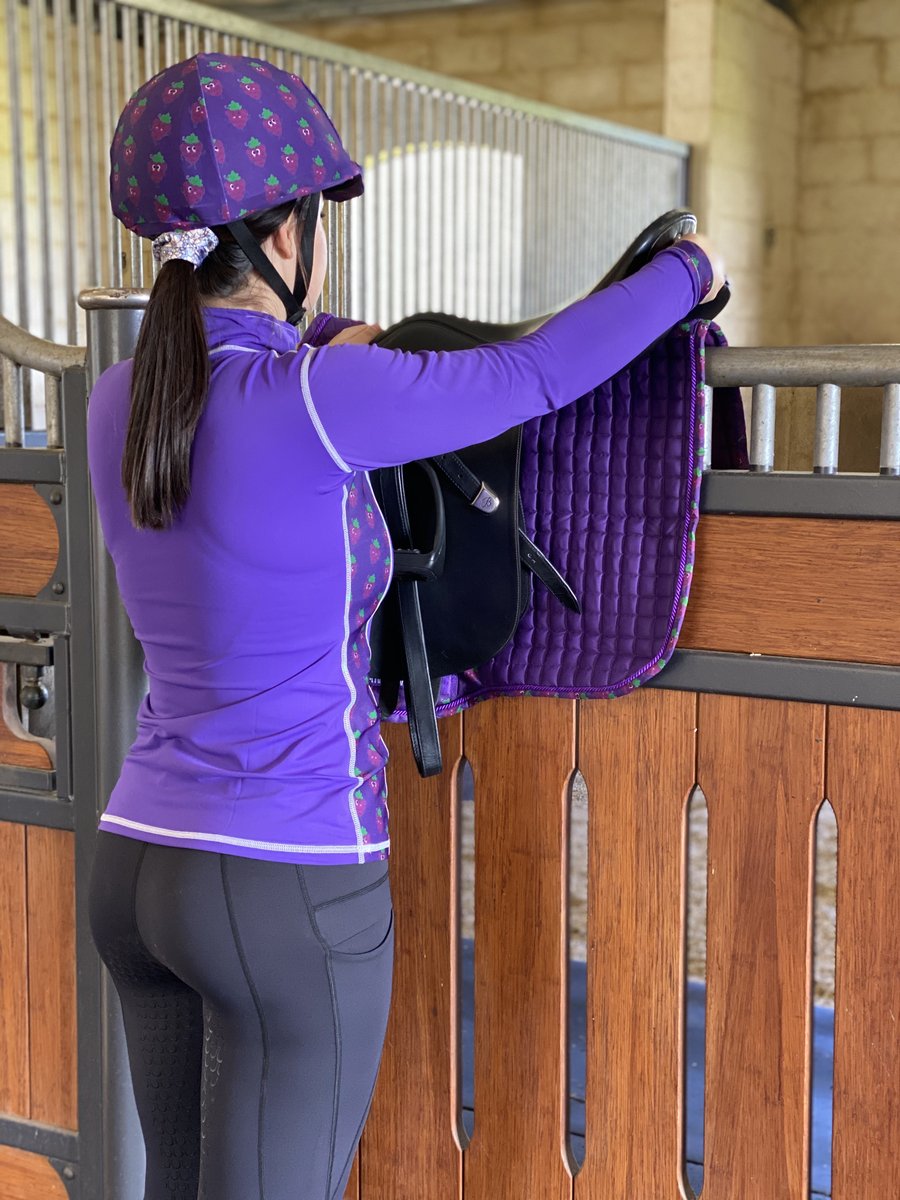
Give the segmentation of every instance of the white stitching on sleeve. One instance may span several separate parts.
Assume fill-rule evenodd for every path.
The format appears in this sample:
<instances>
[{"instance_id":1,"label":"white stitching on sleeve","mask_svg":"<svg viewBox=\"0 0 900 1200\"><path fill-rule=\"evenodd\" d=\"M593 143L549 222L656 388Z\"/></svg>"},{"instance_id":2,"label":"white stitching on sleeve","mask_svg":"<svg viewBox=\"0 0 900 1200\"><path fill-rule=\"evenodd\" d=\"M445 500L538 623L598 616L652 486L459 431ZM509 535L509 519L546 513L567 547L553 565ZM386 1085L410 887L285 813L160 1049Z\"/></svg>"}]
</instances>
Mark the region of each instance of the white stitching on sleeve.
<instances>
[{"instance_id":1,"label":"white stitching on sleeve","mask_svg":"<svg viewBox=\"0 0 900 1200\"><path fill-rule=\"evenodd\" d=\"M306 407L318 435L325 449L339 468L348 473L352 473L352 469L339 454L326 433L312 399L309 384L309 368L310 362L317 348L313 346L304 356L300 371L301 387Z\"/></svg>"}]
</instances>

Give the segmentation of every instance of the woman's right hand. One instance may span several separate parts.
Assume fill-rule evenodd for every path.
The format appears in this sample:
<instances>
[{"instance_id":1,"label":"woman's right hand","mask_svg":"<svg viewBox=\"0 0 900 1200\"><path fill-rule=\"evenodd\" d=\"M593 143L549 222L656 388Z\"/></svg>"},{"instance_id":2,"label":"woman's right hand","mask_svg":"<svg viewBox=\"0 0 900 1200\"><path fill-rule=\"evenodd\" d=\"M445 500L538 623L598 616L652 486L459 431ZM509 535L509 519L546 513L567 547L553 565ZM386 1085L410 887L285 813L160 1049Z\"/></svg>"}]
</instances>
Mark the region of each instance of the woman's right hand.
<instances>
[{"instance_id":1,"label":"woman's right hand","mask_svg":"<svg viewBox=\"0 0 900 1200\"><path fill-rule=\"evenodd\" d=\"M722 256L706 236L698 234L687 234L677 240L676 244L683 242L691 242L699 246L708 258L713 269L713 281L712 288L704 300L710 300L715 297L726 282L727 276L724 260Z\"/></svg>"},{"instance_id":2,"label":"woman's right hand","mask_svg":"<svg viewBox=\"0 0 900 1200\"><path fill-rule=\"evenodd\" d=\"M342 330L330 341L329 345L346 344L369 344L383 331L381 325L376 324L361 324L350 326Z\"/></svg>"}]
</instances>

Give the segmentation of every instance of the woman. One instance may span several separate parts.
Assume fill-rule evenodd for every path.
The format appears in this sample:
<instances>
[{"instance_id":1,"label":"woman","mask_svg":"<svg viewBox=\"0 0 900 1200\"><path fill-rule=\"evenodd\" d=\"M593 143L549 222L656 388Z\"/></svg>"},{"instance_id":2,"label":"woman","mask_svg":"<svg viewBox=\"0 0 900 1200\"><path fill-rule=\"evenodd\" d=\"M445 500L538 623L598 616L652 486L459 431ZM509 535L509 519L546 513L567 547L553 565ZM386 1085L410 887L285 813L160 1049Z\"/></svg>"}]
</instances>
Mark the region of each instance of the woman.
<instances>
[{"instance_id":1,"label":"woman","mask_svg":"<svg viewBox=\"0 0 900 1200\"><path fill-rule=\"evenodd\" d=\"M350 327L322 346L322 321L300 341L295 327L319 296L327 265L320 200L344 201L362 192L362 177L318 102L299 79L255 58L198 55L151 78L125 106L111 150L113 210L130 230L152 238L159 269L133 360L113 366L95 383L89 406L89 463L102 526L126 609L145 652L149 689L138 714L138 733L101 821L89 903L93 937L121 997L133 1082L147 1151L146 1200L341 1200L372 1097L388 1015L393 956L385 747L367 678L367 626L391 579L390 540L365 472L479 441L577 398L628 362L723 282L699 240L666 250L630 279L573 305L523 340L454 353L403 353L371 345L377 326Z\"/></svg>"}]
</instances>

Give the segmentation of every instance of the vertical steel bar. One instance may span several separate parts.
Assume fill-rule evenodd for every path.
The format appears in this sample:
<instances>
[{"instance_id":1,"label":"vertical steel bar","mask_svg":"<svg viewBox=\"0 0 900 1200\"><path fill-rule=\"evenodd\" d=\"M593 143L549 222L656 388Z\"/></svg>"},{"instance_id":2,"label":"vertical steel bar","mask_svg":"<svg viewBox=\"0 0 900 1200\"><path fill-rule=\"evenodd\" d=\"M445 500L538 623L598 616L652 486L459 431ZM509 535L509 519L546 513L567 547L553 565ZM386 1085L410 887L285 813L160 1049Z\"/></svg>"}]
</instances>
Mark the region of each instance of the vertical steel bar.
<instances>
[{"instance_id":1,"label":"vertical steel bar","mask_svg":"<svg viewBox=\"0 0 900 1200\"><path fill-rule=\"evenodd\" d=\"M41 303L32 305L35 321L40 311L44 338L54 339L54 303L59 287L57 283L53 250L51 241L52 225L50 211L51 190L49 157L51 142L47 119L46 106L48 92L45 59L47 40L46 5L43 0L32 0L29 10L30 22L31 61L34 140L37 162L40 263L37 277Z\"/></svg>"},{"instance_id":2,"label":"vertical steel bar","mask_svg":"<svg viewBox=\"0 0 900 1200\"><path fill-rule=\"evenodd\" d=\"M773 470L775 457L776 388L767 384L756 384L752 390L750 459L750 471L765 473Z\"/></svg>"},{"instance_id":3,"label":"vertical steel bar","mask_svg":"<svg viewBox=\"0 0 900 1200\"><path fill-rule=\"evenodd\" d=\"M177 37L177 21L170 17L163 18L163 55L164 61L162 65L167 66L177 61L176 45Z\"/></svg>"},{"instance_id":4,"label":"vertical steel bar","mask_svg":"<svg viewBox=\"0 0 900 1200\"><path fill-rule=\"evenodd\" d=\"M185 24L184 29L184 43L183 54L185 58L190 58L197 53L198 43L198 27L193 24Z\"/></svg>"},{"instance_id":5,"label":"vertical steel bar","mask_svg":"<svg viewBox=\"0 0 900 1200\"><path fill-rule=\"evenodd\" d=\"M391 179L392 188L391 207L394 211L394 240L397 259L395 282L396 292L394 300L395 320L408 316L409 274L409 209L409 88L401 79L393 79L396 127Z\"/></svg>"},{"instance_id":6,"label":"vertical steel bar","mask_svg":"<svg viewBox=\"0 0 900 1200\"><path fill-rule=\"evenodd\" d=\"M442 225L445 241L445 292L444 303L451 312L460 313L460 294L458 288L459 268L457 241L460 235L458 215L462 209L461 166L459 148L461 112L459 102L450 94L445 92L443 97L447 118L447 135L445 145L446 180L443 191L445 198L442 203Z\"/></svg>"},{"instance_id":7,"label":"vertical steel bar","mask_svg":"<svg viewBox=\"0 0 900 1200\"><path fill-rule=\"evenodd\" d=\"M118 92L117 48L114 36L116 8L113 0L99 0L100 29L102 72L103 121L104 145L108 147L111 143L118 114L115 109ZM107 226L109 240L108 277L112 286L119 287L123 286L121 222L112 219Z\"/></svg>"},{"instance_id":8,"label":"vertical steel bar","mask_svg":"<svg viewBox=\"0 0 900 1200\"><path fill-rule=\"evenodd\" d=\"M446 255L445 229L446 213L451 200L448 184L448 106L443 92L435 91L432 95L435 112L435 145L433 150L436 168L436 188L432 211L432 219L435 223L432 241L435 265L433 276L432 307L445 312L448 306L447 285L448 263Z\"/></svg>"},{"instance_id":9,"label":"vertical steel bar","mask_svg":"<svg viewBox=\"0 0 900 1200\"><path fill-rule=\"evenodd\" d=\"M97 162L97 122L95 52L94 6L89 0L75 0L79 72L79 105L81 117L80 140L80 207L81 219L87 230L86 259L83 273L78 280L78 285L90 286L101 282L102 273L100 269L101 245L101 207L96 201L98 183L100 172ZM67 234L74 239L75 231L70 227Z\"/></svg>"},{"instance_id":10,"label":"vertical steel bar","mask_svg":"<svg viewBox=\"0 0 900 1200\"><path fill-rule=\"evenodd\" d=\"M130 7L124 7L120 10L122 22L123 84L125 97L130 97L141 83L138 59L139 50L138 41L138 11ZM129 277L127 282L134 287L144 287L144 280L142 239L132 232L127 235Z\"/></svg>"},{"instance_id":11,"label":"vertical steel bar","mask_svg":"<svg viewBox=\"0 0 900 1200\"><path fill-rule=\"evenodd\" d=\"M425 288L423 274L423 262L426 258L423 236L427 228L422 206L426 194L423 173L423 169L421 91L417 85L411 84L408 91L410 129L407 154L410 160L411 193L409 199L409 216L412 226L409 242L411 258L410 269L411 298L407 312L421 311L424 306Z\"/></svg>"},{"instance_id":12,"label":"vertical steel bar","mask_svg":"<svg viewBox=\"0 0 900 1200\"><path fill-rule=\"evenodd\" d=\"M472 283L472 299L470 316L484 320L488 319L487 308L487 274L489 270L486 249L486 232L490 226L489 204L485 183L485 110L481 102L474 102L473 107L473 183L470 202L466 216L467 223L475 253L469 270Z\"/></svg>"},{"instance_id":13,"label":"vertical steel bar","mask_svg":"<svg viewBox=\"0 0 900 1200\"><path fill-rule=\"evenodd\" d=\"M420 205L420 226L421 232L419 258L420 262L419 291L423 308L431 310L436 307L434 297L434 281L440 268L438 258L434 252L434 235L436 220L436 164L434 111L435 103L434 90L429 88L420 92L419 104L424 110L422 116L422 134L419 152L423 157L423 182Z\"/></svg>"},{"instance_id":14,"label":"vertical steel bar","mask_svg":"<svg viewBox=\"0 0 900 1200\"><path fill-rule=\"evenodd\" d=\"M157 14L143 13L144 55L144 64L143 73L145 79L149 79L159 71L160 27L160 19Z\"/></svg>"},{"instance_id":15,"label":"vertical steel bar","mask_svg":"<svg viewBox=\"0 0 900 1200\"><path fill-rule=\"evenodd\" d=\"M216 31L208 27L204 27L202 31L202 51L206 54L212 54L216 53L219 35ZM283 59L284 55L282 50L281 55L282 62L275 64L283 67Z\"/></svg>"},{"instance_id":16,"label":"vertical steel bar","mask_svg":"<svg viewBox=\"0 0 900 1200\"><path fill-rule=\"evenodd\" d=\"M380 310L386 314L382 321L387 325L394 320L393 303L394 287L389 243L392 239L391 218L392 197L391 176L393 157L393 89L390 80L382 74L378 80L379 99L382 105L383 143L384 149L379 156L382 166L380 172L377 210L378 228L377 250L378 254L378 274Z\"/></svg>"},{"instance_id":17,"label":"vertical steel bar","mask_svg":"<svg viewBox=\"0 0 900 1200\"><path fill-rule=\"evenodd\" d=\"M381 283L376 241L379 230L378 210L381 203L380 190L381 178L379 174L382 160L378 127L378 81L374 75L367 73L367 91L369 98L368 113L369 133L368 138L371 163L372 186L363 198L363 214L364 230L363 239L365 290L362 300L364 306L358 311L366 313L366 320L375 320L386 325L387 318L386 308L381 302Z\"/></svg>"},{"instance_id":18,"label":"vertical steel bar","mask_svg":"<svg viewBox=\"0 0 900 1200\"><path fill-rule=\"evenodd\" d=\"M838 385L826 383L817 387L816 426L813 468L816 474L834 474L838 471L841 390Z\"/></svg>"},{"instance_id":19,"label":"vertical steel bar","mask_svg":"<svg viewBox=\"0 0 900 1200\"><path fill-rule=\"evenodd\" d=\"M0 380L2 384L4 426L4 443L6 447L21 447L24 443L25 418L21 368L9 358L0 355Z\"/></svg>"},{"instance_id":20,"label":"vertical steel bar","mask_svg":"<svg viewBox=\"0 0 900 1200\"><path fill-rule=\"evenodd\" d=\"M16 0L6 0L7 47L9 71L8 81L11 123L11 162L17 164L23 163L25 150L22 124L23 118L23 108L20 97L20 66L21 62L19 17L20 7ZM25 193L25 171L19 168L12 171L13 210L12 215L12 239L16 247L17 321L20 326L28 327L29 304L27 267L28 226Z\"/></svg>"},{"instance_id":21,"label":"vertical steel bar","mask_svg":"<svg viewBox=\"0 0 900 1200\"><path fill-rule=\"evenodd\" d=\"M501 190L502 186L503 154L500 147L499 127L500 123L500 111L496 106L492 106L489 117L488 158L488 185L491 220L488 232L488 243L491 261L491 268L489 280L488 320L501 321L501 277L503 257Z\"/></svg>"},{"instance_id":22,"label":"vertical steel bar","mask_svg":"<svg viewBox=\"0 0 900 1200\"><path fill-rule=\"evenodd\" d=\"M461 315L470 318L475 318L474 304L469 285L470 273L468 259L472 249L472 233L470 226L472 209L471 188L472 166L471 162L472 132L472 106L466 97L459 100L461 122L459 148L460 184L458 195L458 208L461 218L457 224L457 302Z\"/></svg>"},{"instance_id":23,"label":"vertical steel bar","mask_svg":"<svg viewBox=\"0 0 900 1200\"><path fill-rule=\"evenodd\" d=\"M900 476L900 383L893 383L885 386L883 396L880 457L880 474L890 476Z\"/></svg>"},{"instance_id":24,"label":"vertical steel bar","mask_svg":"<svg viewBox=\"0 0 900 1200\"><path fill-rule=\"evenodd\" d=\"M63 219L63 292L65 304L66 341L74 345L78 339L77 311L75 290L76 262L76 229L81 225L73 208L72 170L76 144L75 124L78 114L77 106L72 102L71 49L71 8L57 1L53 7L55 51L56 125L57 182Z\"/></svg>"},{"instance_id":25,"label":"vertical steel bar","mask_svg":"<svg viewBox=\"0 0 900 1200\"><path fill-rule=\"evenodd\" d=\"M60 405L60 380L55 376L45 373L44 378L47 444L48 448L61 448L63 444Z\"/></svg>"}]
</instances>

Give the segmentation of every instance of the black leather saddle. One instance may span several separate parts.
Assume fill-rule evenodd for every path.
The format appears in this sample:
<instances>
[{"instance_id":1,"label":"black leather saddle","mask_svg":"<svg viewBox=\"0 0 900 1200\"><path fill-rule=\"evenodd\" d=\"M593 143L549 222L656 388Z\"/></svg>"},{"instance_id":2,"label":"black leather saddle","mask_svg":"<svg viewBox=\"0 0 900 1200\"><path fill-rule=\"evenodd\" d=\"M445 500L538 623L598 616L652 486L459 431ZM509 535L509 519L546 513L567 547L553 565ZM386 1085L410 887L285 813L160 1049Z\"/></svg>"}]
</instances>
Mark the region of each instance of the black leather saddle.
<instances>
[{"instance_id":1,"label":"black leather saddle","mask_svg":"<svg viewBox=\"0 0 900 1200\"><path fill-rule=\"evenodd\" d=\"M413 750L420 774L427 778L443 768L434 702L441 677L459 674L488 662L511 640L529 600L532 575L570 609L580 612L579 601L561 574L526 535L518 484L523 427L517 426L490 440L450 453L372 472L372 483L389 528L394 549L393 583L371 625L372 677L378 681L381 716L388 717L396 710L402 685ZM439 313L423 313L404 319L378 336L376 344L401 350L458 350L522 337L540 327L552 314L508 325L474 321ZM697 228L696 216L687 210L672 210L645 228L591 293L601 290L637 271L660 249ZM699 306L690 316L711 320L729 299L725 287L715 300Z\"/></svg>"}]
</instances>

